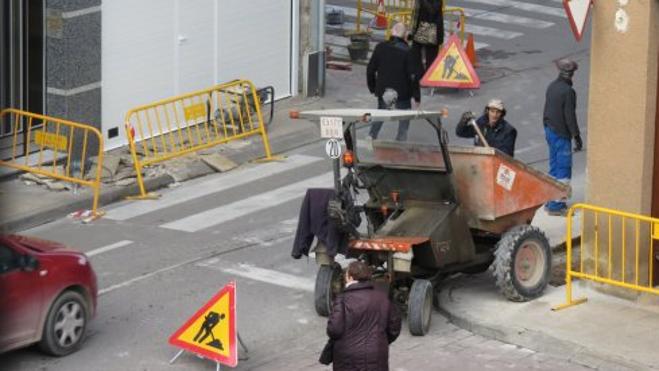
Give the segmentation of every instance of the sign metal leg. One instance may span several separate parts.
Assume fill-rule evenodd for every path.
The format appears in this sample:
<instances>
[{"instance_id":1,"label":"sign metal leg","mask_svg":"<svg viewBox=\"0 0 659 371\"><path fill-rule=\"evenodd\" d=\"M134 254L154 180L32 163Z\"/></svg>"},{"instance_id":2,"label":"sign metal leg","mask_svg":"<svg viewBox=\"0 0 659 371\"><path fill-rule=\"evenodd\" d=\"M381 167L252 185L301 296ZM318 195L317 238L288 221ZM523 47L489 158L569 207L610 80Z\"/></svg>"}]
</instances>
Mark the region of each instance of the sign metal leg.
<instances>
[{"instance_id":1,"label":"sign metal leg","mask_svg":"<svg viewBox=\"0 0 659 371\"><path fill-rule=\"evenodd\" d=\"M241 337L239 332L237 332L237 338L239 343L245 354L244 357L239 357L239 360L244 361L248 360L249 358L248 349L244 343Z\"/></svg>"},{"instance_id":2,"label":"sign metal leg","mask_svg":"<svg viewBox=\"0 0 659 371\"><path fill-rule=\"evenodd\" d=\"M220 371L221 367L220 363L218 361L216 364L216 371Z\"/></svg>"},{"instance_id":3,"label":"sign metal leg","mask_svg":"<svg viewBox=\"0 0 659 371\"><path fill-rule=\"evenodd\" d=\"M173 364L180 356L182 353L183 355L184 350L180 350L170 361L169 364Z\"/></svg>"}]
</instances>

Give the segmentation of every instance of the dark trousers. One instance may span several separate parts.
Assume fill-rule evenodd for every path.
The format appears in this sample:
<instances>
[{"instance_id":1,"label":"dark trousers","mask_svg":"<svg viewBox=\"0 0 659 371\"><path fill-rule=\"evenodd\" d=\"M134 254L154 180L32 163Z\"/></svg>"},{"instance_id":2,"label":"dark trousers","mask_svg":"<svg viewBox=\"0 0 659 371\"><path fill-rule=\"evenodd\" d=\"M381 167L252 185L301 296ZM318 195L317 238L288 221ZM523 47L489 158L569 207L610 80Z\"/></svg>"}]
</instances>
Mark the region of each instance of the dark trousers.
<instances>
[{"instance_id":1,"label":"dark trousers","mask_svg":"<svg viewBox=\"0 0 659 371\"><path fill-rule=\"evenodd\" d=\"M406 141L407 137L407 133L409 128L409 120L399 120L398 132L395 140L402 141ZM370 127L369 134L373 139L377 138L378 134L381 129L383 122L379 121L380 122L373 122ZM397 100L395 104L396 109L412 109L411 99L406 100ZM378 97L378 109L388 109L382 97Z\"/></svg>"},{"instance_id":2,"label":"dark trousers","mask_svg":"<svg viewBox=\"0 0 659 371\"><path fill-rule=\"evenodd\" d=\"M422 70L424 74L427 70L432 64L436 58L439 50L439 45L420 44L414 41L411 50L413 56L415 61L417 61L418 65L422 66ZM424 53L426 58L422 58L422 51L426 52Z\"/></svg>"}]
</instances>

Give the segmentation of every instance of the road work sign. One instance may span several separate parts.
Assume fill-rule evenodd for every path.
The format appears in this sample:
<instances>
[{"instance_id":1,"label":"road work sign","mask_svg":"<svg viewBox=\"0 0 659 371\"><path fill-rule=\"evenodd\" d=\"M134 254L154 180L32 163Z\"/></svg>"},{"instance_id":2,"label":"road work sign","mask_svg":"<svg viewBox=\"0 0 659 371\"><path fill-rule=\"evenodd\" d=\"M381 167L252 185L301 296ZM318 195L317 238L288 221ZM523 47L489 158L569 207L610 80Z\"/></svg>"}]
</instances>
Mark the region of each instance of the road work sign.
<instances>
[{"instance_id":1,"label":"road work sign","mask_svg":"<svg viewBox=\"0 0 659 371\"><path fill-rule=\"evenodd\" d=\"M238 361L237 352L237 340L235 306L235 282L232 281L221 289L217 294L200 309L180 328L169 338L169 343L188 351L231 367L235 367Z\"/></svg>"},{"instance_id":2,"label":"road work sign","mask_svg":"<svg viewBox=\"0 0 659 371\"><path fill-rule=\"evenodd\" d=\"M460 43L460 40L457 35L452 35L445 44L438 56L421 80L421 85L427 87L445 87L471 89L480 87L480 80Z\"/></svg>"},{"instance_id":3,"label":"road work sign","mask_svg":"<svg viewBox=\"0 0 659 371\"><path fill-rule=\"evenodd\" d=\"M581 40L592 5L593 1L591 0L563 0L563 5L568 17L572 31L577 41Z\"/></svg>"}]
</instances>

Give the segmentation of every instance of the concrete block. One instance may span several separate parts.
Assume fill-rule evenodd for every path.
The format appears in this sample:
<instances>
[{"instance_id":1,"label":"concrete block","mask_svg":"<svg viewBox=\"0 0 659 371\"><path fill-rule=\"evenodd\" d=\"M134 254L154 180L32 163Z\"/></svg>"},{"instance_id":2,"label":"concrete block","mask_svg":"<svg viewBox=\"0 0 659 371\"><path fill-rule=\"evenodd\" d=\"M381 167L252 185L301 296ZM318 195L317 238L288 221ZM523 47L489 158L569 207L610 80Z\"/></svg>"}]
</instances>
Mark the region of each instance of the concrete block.
<instances>
[{"instance_id":1,"label":"concrete block","mask_svg":"<svg viewBox=\"0 0 659 371\"><path fill-rule=\"evenodd\" d=\"M173 178L175 182L180 182L209 174L214 172L214 170L204 162L200 160L197 156L189 156L187 157L169 161L163 164L164 171Z\"/></svg>"},{"instance_id":2,"label":"concrete block","mask_svg":"<svg viewBox=\"0 0 659 371\"><path fill-rule=\"evenodd\" d=\"M239 166L234 162L228 158L216 153L212 154L202 155L200 157L201 160L216 171L219 172L225 172L233 169Z\"/></svg>"},{"instance_id":3,"label":"concrete block","mask_svg":"<svg viewBox=\"0 0 659 371\"><path fill-rule=\"evenodd\" d=\"M103 157L103 163L101 171L101 181L105 182L112 181L120 165L120 156L107 155ZM95 179L97 173L98 163L98 158L94 156L91 160L91 165L84 179Z\"/></svg>"}]
</instances>

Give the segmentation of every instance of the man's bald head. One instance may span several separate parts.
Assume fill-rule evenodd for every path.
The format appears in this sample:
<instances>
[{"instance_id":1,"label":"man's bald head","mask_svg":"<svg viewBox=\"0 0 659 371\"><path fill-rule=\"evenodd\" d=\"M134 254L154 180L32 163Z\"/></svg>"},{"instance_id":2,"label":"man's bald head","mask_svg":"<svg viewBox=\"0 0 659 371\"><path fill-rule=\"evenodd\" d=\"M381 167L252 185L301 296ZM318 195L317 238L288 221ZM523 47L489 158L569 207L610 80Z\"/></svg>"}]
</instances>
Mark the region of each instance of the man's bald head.
<instances>
[{"instance_id":1,"label":"man's bald head","mask_svg":"<svg viewBox=\"0 0 659 371\"><path fill-rule=\"evenodd\" d=\"M402 23L398 22L393 25L392 30L392 34L393 36L401 38L405 38L406 28L406 26Z\"/></svg>"}]
</instances>

